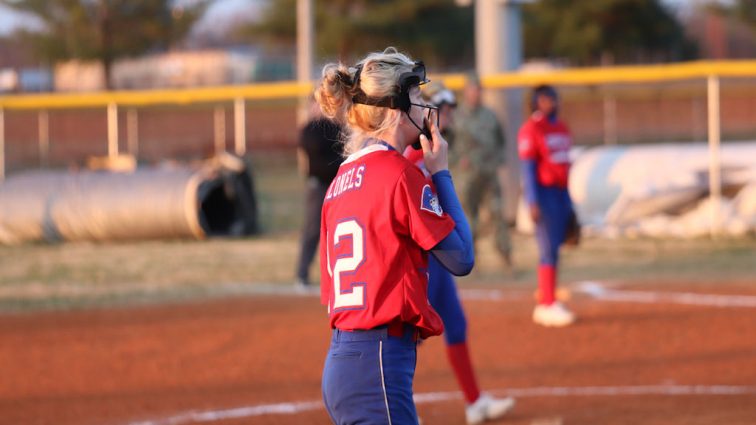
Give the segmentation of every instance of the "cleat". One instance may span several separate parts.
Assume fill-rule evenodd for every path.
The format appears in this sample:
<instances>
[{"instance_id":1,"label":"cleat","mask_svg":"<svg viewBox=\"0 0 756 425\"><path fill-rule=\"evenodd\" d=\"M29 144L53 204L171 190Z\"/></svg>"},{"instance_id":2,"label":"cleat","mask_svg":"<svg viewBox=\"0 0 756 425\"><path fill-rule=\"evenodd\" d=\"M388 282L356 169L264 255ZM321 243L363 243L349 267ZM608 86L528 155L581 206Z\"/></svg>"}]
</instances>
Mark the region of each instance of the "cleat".
<instances>
[{"instance_id":1,"label":"cleat","mask_svg":"<svg viewBox=\"0 0 756 425\"><path fill-rule=\"evenodd\" d=\"M575 315L566 308L562 303L557 301L549 305L544 305L540 304L535 307L532 317L534 323L548 327L565 327L575 322Z\"/></svg>"},{"instance_id":2,"label":"cleat","mask_svg":"<svg viewBox=\"0 0 756 425\"><path fill-rule=\"evenodd\" d=\"M500 399L494 398L488 394L482 393L476 401L466 407L466 424L473 425L481 424L488 420L494 420L500 418L513 408L515 404L515 400L511 397Z\"/></svg>"},{"instance_id":3,"label":"cleat","mask_svg":"<svg viewBox=\"0 0 756 425\"><path fill-rule=\"evenodd\" d=\"M303 279L300 278L295 281L294 285L294 289L295 293L300 294L307 294L311 292L312 292L312 286L307 280Z\"/></svg>"}]
</instances>

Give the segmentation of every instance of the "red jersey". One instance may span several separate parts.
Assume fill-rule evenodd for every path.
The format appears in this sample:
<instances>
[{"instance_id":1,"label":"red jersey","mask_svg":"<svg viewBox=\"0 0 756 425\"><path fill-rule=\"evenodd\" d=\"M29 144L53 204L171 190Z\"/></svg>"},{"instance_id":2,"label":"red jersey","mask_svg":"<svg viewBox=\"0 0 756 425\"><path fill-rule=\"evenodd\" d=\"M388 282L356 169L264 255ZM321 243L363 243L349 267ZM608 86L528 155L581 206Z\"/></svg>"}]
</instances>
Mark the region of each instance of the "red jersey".
<instances>
[{"instance_id":1,"label":"red jersey","mask_svg":"<svg viewBox=\"0 0 756 425\"><path fill-rule=\"evenodd\" d=\"M570 165L569 151L572 145L572 139L568 127L561 121L551 122L539 112L535 112L522 126L518 135L518 148L520 158L524 160L535 160L537 167L537 177L539 185L567 188Z\"/></svg>"},{"instance_id":2,"label":"red jersey","mask_svg":"<svg viewBox=\"0 0 756 425\"><path fill-rule=\"evenodd\" d=\"M348 157L342 165L325 196L321 221L321 301L328 306L331 327L345 330L368 329L396 322L408 323L417 327L422 338L443 333L442 320L429 304L427 293L427 252L448 235L455 226L453 219L441 209L433 184L427 180L420 170L395 150L383 144L374 144Z\"/></svg>"},{"instance_id":3,"label":"red jersey","mask_svg":"<svg viewBox=\"0 0 756 425\"><path fill-rule=\"evenodd\" d=\"M404 155L405 159L406 158L411 162L421 168L424 168L424 153L422 149L415 149L411 146L408 146L405 150Z\"/></svg>"}]
</instances>

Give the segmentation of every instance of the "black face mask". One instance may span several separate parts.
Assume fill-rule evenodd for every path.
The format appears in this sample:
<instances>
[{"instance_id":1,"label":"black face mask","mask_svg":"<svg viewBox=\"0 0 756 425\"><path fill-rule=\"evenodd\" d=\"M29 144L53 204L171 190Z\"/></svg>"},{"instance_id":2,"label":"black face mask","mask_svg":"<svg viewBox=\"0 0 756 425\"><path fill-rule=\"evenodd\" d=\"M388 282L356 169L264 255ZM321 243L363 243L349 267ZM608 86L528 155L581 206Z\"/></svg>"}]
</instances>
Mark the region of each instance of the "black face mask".
<instances>
[{"instance_id":1,"label":"black face mask","mask_svg":"<svg viewBox=\"0 0 756 425\"><path fill-rule=\"evenodd\" d=\"M432 111L436 110L436 126L439 127L439 111L437 107L430 105L425 105L410 103L410 105L414 106L428 109L428 112L426 116L423 120L422 127L421 127L416 123L414 121L409 114L409 112L406 112L407 116L409 120L420 132L420 134L425 135L428 140L432 140L431 132L429 126L430 119L432 119ZM423 149L419 139L419 134L418 136L418 140L411 145L413 149L418 150Z\"/></svg>"}]
</instances>

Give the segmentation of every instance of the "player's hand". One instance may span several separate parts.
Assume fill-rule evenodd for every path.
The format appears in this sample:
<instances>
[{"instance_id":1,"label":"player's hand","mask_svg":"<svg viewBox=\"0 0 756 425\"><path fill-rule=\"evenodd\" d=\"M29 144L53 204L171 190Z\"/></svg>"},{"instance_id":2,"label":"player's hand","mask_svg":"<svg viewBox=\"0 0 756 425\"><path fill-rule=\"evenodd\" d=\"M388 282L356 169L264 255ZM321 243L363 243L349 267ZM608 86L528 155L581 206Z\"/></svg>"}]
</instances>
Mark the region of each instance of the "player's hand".
<instances>
[{"instance_id":1,"label":"player's hand","mask_svg":"<svg viewBox=\"0 0 756 425\"><path fill-rule=\"evenodd\" d=\"M420 136L420 142L423 150L424 162L425 166L431 175L444 170L448 170L448 143L442 136L435 122L433 115L431 115L431 119L424 118L426 126L430 129L432 140L428 140L426 136L422 134ZM437 111L432 112L437 114Z\"/></svg>"},{"instance_id":2,"label":"player's hand","mask_svg":"<svg viewBox=\"0 0 756 425\"><path fill-rule=\"evenodd\" d=\"M534 223L538 223L541 219L541 215L540 208L535 204L532 205L530 205L529 212L530 212L530 216L532 220Z\"/></svg>"}]
</instances>

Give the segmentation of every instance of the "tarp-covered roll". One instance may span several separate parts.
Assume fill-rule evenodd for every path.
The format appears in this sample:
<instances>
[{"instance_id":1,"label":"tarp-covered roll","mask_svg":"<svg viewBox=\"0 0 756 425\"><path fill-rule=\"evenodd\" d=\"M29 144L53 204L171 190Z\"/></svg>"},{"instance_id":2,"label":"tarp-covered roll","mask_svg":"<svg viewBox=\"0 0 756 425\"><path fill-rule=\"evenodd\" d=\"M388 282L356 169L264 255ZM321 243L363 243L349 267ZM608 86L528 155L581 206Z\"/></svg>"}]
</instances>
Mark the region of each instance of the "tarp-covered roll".
<instances>
[{"instance_id":1,"label":"tarp-covered roll","mask_svg":"<svg viewBox=\"0 0 756 425\"><path fill-rule=\"evenodd\" d=\"M723 235L740 236L756 232L756 215L753 208L756 183L756 141L722 143L720 152L722 198L716 204L709 201L709 170L710 152L707 143L607 146L572 150L573 164L570 173L570 193L580 219L588 233L613 237L618 235L664 237L695 237L709 235L713 227ZM517 224L519 230L529 233L534 230L526 206L521 201Z\"/></svg>"},{"instance_id":2,"label":"tarp-covered roll","mask_svg":"<svg viewBox=\"0 0 756 425\"><path fill-rule=\"evenodd\" d=\"M251 190L232 190L228 197L228 183L234 179L243 179L244 173L225 173L206 167L196 171L188 168L172 167L166 168L140 169L126 173L83 171L74 173L49 171L29 172L10 177L0 185L0 244L11 244L36 241L100 241L173 238L203 238L209 234L224 234L223 230L239 229L246 227L233 224L240 219L238 198L255 199L250 185L230 185ZM221 217L207 217L216 211L221 211ZM214 204L223 203L223 205L208 205L208 198Z\"/></svg>"}]
</instances>

